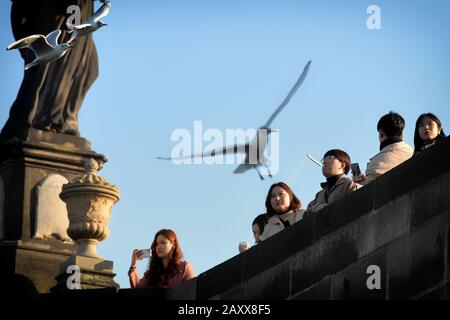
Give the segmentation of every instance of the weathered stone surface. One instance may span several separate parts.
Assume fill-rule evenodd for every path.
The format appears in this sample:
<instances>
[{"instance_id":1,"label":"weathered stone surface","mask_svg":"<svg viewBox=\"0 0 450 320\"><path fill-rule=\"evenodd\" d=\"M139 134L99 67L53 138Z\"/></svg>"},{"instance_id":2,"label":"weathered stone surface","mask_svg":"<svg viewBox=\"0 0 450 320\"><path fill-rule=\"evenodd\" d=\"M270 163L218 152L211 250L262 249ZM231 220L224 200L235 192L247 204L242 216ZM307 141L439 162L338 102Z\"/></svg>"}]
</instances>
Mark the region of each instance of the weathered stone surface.
<instances>
[{"instance_id":1,"label":"weathered stone surface","mask_svg":"<svg viewBox=\"0 0 450 320\"><path fill-rule=\"evenodd\" d=\"M83 139L72 137L73 142L61 145L48 142L31 142L4 144L0 144L0 176L3 180L5 191L5 211L8 217L5 221L5 239L10 240L29 239L33 237L35 233L36 211L36 194L35 189L38 183L52 174L58 174L69 180L78 175L84 171L84 160L93 158L103 165L106 161L105 157L88 149L84 149Z\"/></svg>"},{"instance_id":2,"label":"weathered stone surface","mask_svg":"<svg viewBox=\"0 0 450 320\"><path fill-rule=\"evenodd\" d=\"M39 239L54 238L66 241L71 241L67 233L67 229L69 225L68 215L66 206L59 196L63 185L69 181L66 178L58 174L52 174L38 183L36 187L36 230L33 238Z\"/></svg>"},{"instance_id":3,"label":"weathered stone surface","mask_svg":"<svg viewBox=\"0 0 450 320\"><path fill-rule=\"evenodd\" d=\"M323 279L317 283L301 292L295 294L290 297L291 300L327 300L331 299L331 287L332 281L331 283L332 277L328 276Z\"/></svg>"},{"instance_id":4,"label":"weathered stone surface","mask_svg":"<svg viewBox=\"0 0 450 320\"><path fill-rule=\"evenodd\" d=\"M404 195L394 201L388 203L384 206L377 209L366 215L356 222L358 226L358 242L359 256L363 257L369 254L375 250L409 232L410 228L411 204L410 195Z\"/></svg>"},{"instance_id":5,"label":"weathered stone surface","mask_svg":"<svg viewBox=\"0 0 450 320\"><path fill-rule=\"evenodd\" d=\"M429 292L420 297L419 300L450 300L450 282L448 282L444 285L433 289Z\"/></svg>"},{"instance_id":6,"label":"weathered stone surface","mask_svg":"<svg viewBox=\"0 0 450 320\"><path fill-rule=\"evenodd\" d=\"M167 290L167 297L165 297L169 300L195 300L197 297L197 282L195 277L194 279L192 279L180 286Z\"/></svg>"},{"instance_id":7,"label":"weathered stone surface","mask_svg":"<svg viewBox=\"0 0 450 320\"><path fill-rule=\"evenodd\" d=\"M0 255L2 263L0 263L0 272L1 282L0 291L13 293L15 292L20 295L26 295L32 293L38 293L47 292L58 283L55 278L59 273L61 264L65 262L75 251L75 245L52 239L47 240L9 241L0 241Z\"/></svg>"},{"instance_id":8,"label":"weathered stone surface","mask_svg":"<svg viewBox=\"0 0 450 320\"><path fill-rule=\"evenodd\" d=\"M240 300L269 299L274 300L287 299L290 295L290 270L284 264L280 264L273 267L260 274L256 277L243 282L235 288L219 294L217 298L221 300L239 299Z\"/></svg>"},{"instance_id":9,"label":"weathered stone surface","mask_svg":"<svg viewBox=\"0 0 450 320\"><path fill-rule=\"evenodd\" d=\"M327 276L335 273L358 260L357 235L357 226L349 224L346 228L342 228L330 235L318 241L306 250L301 251L292 259L291 268L292 277L291 290L291 294L295 294L304 290Z\"/></svg>"},{"instance_id":10,"label":"weathered stone surface","mask_svg":"<svg viewBox=\"0 0 450 320\"><path fill-rule=\"evenodd\" d=\"M32 239L36 232L37 198L37 185L52 174L60 175L68 180L84 172L83 164L86 159L94 158L103 164L106 160L104 156L87 149L83 139L72 136L65 144L57 144L50 138L43 142L35 141L19 142L7 144L0 144L0 177L3 181L5 191L5 203L4 238L0 243L0 256L4 257L0 266L0 283L14 283L18 281L17 287L24 285L24 291L33 290L40 292L48 292L56 283L55 277L59 274L59 265L75 252L75 245L65 241L50 238L44 239ZM48 137L51 133L43 134ZM43 259L47 259L44 263Z\"/></svg>"},{"instance_id":11,"label":"weathered stone surface","mask_svg":"<svg viewBox=\"0 0 450 320\"><path fill-rule=\"evenodd\" d=\"M2 240L3 239L5 235L4 230L5 210L5 193L3 180L0 176L0 240Z\"/></svg>"},{"instance_id":12,"label":"weathered stone surface","mask_svg":"<svg viewBox=\"0 0 450 320\"><path fill-rule=\"evenodd\" d=\"M421 225L429 219L444 212L450 212L450 171L438 177L427 182L412 192L412 227L414 228Z\"/></svg>"},{"instance_id":13,"label":"weathered stone surface","mask_svg":"<svg viewBox=\"0 0 450 320\"><path fill-rule=\"evenodd\" d=\"M446 232L448 221L446 215L441 215L428 223L423 225L406 237L401 238L393 243L386 249L387 253L388 269L388 299L399 299L416 298L429 288L437 285L444 280L444 271L448 262L445 261L446 237Z\"/></svg>"},{"instance_id":14,"label":"weathered stone surface","mask_svg":"<svg viewBox=\"0 0 450 320\"><path fill-rule=\"evenodd\" d=\"M80 271L80 285L81 289L91 289L114 288L118 289L119 285L112 280L116 275L113 271L113 262L97 258L77 255L73 255L63 263L60 265L60 273L57 278L59 284L53 288L53 291L57 291L72 290L67 285L68 278L75 274L69 267L77 266Z\"/></svg>"},{"instance_id":15,"label":"weathered stone surface","mask_svg":"<svg viewBox=\"0 0 450 320\"><path fill-rule=\"evenodd\" d=\"M387 269L386 252L383 250L379 250L360 260L341 271L332 277L332 288L331 299L338 300L351 300L362 299L366 300L375 299L385 299L387 288ZM367 282L369 278L374 274L374 270L368 269L371 266L378 267L380 272L380 289L369 289Z\"/></svg>"}]
</instances>

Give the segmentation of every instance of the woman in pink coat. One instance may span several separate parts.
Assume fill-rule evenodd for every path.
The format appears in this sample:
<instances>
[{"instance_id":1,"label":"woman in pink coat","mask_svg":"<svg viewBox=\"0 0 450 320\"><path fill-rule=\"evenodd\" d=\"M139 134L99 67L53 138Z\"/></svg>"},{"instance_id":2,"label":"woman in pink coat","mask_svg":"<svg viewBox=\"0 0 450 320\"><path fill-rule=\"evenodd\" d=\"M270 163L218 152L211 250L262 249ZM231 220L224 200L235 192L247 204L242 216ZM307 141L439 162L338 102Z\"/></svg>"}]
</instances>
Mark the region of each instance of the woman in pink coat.
<instances>
[{"instance_id":1,"label":"woman in pink coat","mask_svg":"<svg viewBox=\"0 0 450 320\"><path fill-rule=\"evenodd\" d=\"M143 250L133 249L131 265L128 273L131 287L138 288L156 286L167 287L172 288L195 277L195 275L189 262L184 260L180 246L175 232L169 229L162 229L156 233L154 240L151 246L151 256L148 268L143 277L139 279L136 263L143 258Z\"/></svg>"}]
</instances>

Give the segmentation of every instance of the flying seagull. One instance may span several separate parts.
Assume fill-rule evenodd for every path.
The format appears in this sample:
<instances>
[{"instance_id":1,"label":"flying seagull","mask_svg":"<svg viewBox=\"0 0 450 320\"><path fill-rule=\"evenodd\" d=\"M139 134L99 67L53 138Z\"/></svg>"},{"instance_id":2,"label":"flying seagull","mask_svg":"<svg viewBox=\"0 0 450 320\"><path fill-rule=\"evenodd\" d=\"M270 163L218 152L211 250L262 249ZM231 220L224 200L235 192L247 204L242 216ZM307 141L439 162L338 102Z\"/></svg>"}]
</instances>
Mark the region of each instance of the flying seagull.
<instances>
[{"instance_id":1,"label":"flying seagull","mask_svg":"<svg viewBox=\"0 0 450 320\"><path fill-rule=\"evenodd\" d=\"M108 25L100 20L108 15L111 9L110 1L102 1L103 5L89 18L87 19L85 23L78 25L73 25L66 21L66 25L69 29L68 32L72 34L70 40L67 42L70 43L76 39L77 37L84 36L97 30L102 27Z\"/></svg>"},{"instance_id":2,"label":"flying seagull","mask_svg":"<svg viewBox=\"0 0 450 320\"><path fill-rule=\"evenodd\" d=\"M265 180L264 179L258 167L264 166L268 171L269 176L272 177L269 169L267 165L269 159L264 156L264 152L267 147L269 135L276 130L270 128L271 124L278 115L286 106L294 95L305 79L308 73L312 61L309 61L304 68L302 73L286 97L270 117L266 123L260 127L254 137L249 143L229 146L185 157L176 158L168 157L157 157L157 159L166 160L175 160L190 159L200 157L212 157L218 155L223 155L233 153L245 153L245 160L232 172L235 174L243 173L252 168L256 169L261 180Z\"/></svg>"},{"instance_id":3,"label":"flying seagull","mask_svg":"<svg viewBox=\"0 0 450 320\"><path fill-rule=\"evenodd\" d=\"M58 39L61 33L61 29L56 29L50 33L46 36L38 34L29 36L19 40L11 44L7 48L7 50L27 48L31 49L35 55L35 59L29 63L25 66L25 70L27 70L35 65L47 63L58 59L64 56L67 51L73 47L69 43L64 43L58 44Z\"/></svg>"}]
</instances>

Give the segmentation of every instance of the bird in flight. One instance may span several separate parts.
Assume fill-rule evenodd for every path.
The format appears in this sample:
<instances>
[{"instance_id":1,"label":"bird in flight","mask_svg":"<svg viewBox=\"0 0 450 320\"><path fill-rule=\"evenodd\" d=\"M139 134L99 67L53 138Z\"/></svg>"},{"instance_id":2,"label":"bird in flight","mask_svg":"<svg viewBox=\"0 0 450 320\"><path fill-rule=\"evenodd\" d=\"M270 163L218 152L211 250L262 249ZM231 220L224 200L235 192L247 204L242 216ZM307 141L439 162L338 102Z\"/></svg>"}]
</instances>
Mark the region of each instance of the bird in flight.
<instances>
[{"instance_id":1,"label":"bird in flight","mask_svg":"<svg viewBox=\"0 0 450 320\"><path fill-rule=\"evenodd\" d=\"M68 32L72 34L70 40L67 42L70 43L76 39L77 37L84 36L90 33L94 32L100 28L108 25L100 20L108 15L111 9L111 5L110 1L102 1L103 5L89 18L83 24L77 25L72 25L67 20L66 25L69 29Z\"/></svg>"},{"instance_id":2,"label":"bird in flight","mask_svg":"<svg viewBox=\"0 0 450 320\"><path fill-rule=\"evenodd\" d=\"M67 43L58 44L58 39L61 33L61 29L56 29L50 33L46 36L38 34L29 36L21 39L11 44L7 48L7 50L27 48L31 49L35 55L35 59L31 62L25 65L25 71L32 67L36 65L51 62L60 58L64 56L68 50L74 47Z\"/></svg>"},{"instance_id":3,"label":"bird in flight","mask_svg":"<svg viewBox=\"0 0 450 320\"><path fill-rule=\"evenodd\" d=\"M189 156L176 158L172 157L157 157L157 159L164 160L174 160L191 159L201 157L210 157L234 153L245 153L245 160L232 172L235 174L243 173L252 168L256 170L261 180L265 180L259 169L262 166L268 170L269 177L272 177L271 173L267 164L269 160L264 154L266 147L267 149L269 135L277 130L270 128L271 124L278 115L287 105L304 81L310 69L311 61L309 61L304 68L302 73L288 94L264 125L260 126L252 140L248 143L244 144L238 144L196 154Z\"/></svg>"}]
</instances>

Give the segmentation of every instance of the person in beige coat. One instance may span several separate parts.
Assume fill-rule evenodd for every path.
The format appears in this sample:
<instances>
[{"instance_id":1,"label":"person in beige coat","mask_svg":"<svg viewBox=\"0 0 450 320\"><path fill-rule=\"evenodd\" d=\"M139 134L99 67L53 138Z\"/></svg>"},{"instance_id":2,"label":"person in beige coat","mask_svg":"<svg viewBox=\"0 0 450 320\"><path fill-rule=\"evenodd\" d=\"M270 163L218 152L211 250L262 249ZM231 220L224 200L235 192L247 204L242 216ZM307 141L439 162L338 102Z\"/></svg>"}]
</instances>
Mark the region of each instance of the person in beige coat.
<instances>
[{"instance_id":1,"label":"person in beige coat","mask_svg":"<svg viewBox=\"0 0 450 320\"><path fill-rule=\"evenodd\" d=\"M318 211L328 205L344 197L360 187L360 186L351 179L346 176L350 169L351 165L351 160L349 155L344 151L338 149L334 149L326 152L322 161L323 165L322 170L323 175L326 177L326 182L321 183L322 190L317 193L314 200L309 203L304 216L308 216Z\"/></svg>"},{"instance_id":2,"label":"person in beige coat","mask_svg":"<svg viewBox=\"0 0 450 320\"><path fill-rule=\"evenodd\" d=\"M377 129L379 134L380 148L380 152L372 158L370 160L367 166L366 173L353 178L359 184L365 185L371 182L381 175L392 169L412 157L414 149L403 141L403 130L405 126L405 120L397 113L391 112L383 116L378 122Z\"/></svg>"},{"instance_id":3,"label":"person in beige coat","mask_svg":"<svg viewBox=\"0 0 450 320\"><path fill-rule=\"evenodd\" d=\"M272 185L269 190L266 199L265 205L267 210L266 214L268 218L267 224L265 225L263 233L259 236L259 240L263 241L293 224L302 219L305 210L301 209L301 202L295 195L290 187L286 183L280 182Z\"/></svg>"}]
</instances>

